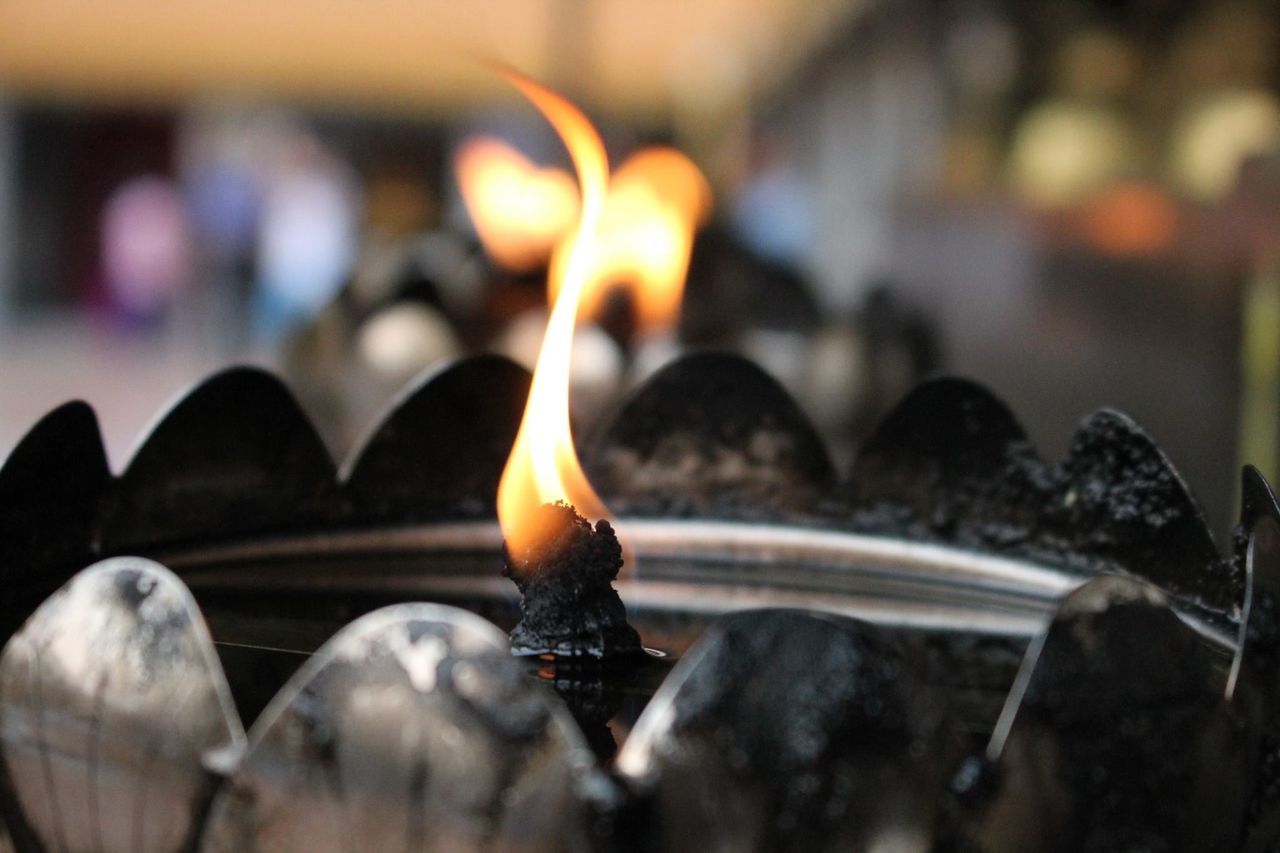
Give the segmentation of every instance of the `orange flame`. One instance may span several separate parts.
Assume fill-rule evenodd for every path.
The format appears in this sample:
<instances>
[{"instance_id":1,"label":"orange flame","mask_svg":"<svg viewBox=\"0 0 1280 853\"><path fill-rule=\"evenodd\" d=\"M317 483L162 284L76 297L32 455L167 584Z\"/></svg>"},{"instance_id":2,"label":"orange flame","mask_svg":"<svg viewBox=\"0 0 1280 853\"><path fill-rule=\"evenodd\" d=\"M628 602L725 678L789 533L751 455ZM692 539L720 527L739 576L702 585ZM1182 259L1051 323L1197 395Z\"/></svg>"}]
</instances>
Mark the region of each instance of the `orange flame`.
<instances>
[{"instance_id":1,"label":"orange flame","mask_svg":"<svg viewBox=\"0 0 1280 853\"><path fill-rule=\"evenodd\" d=\"M565 501L585 516L598 517L608 512L582 472L572 440L569 417L570 355L579 302L591 271L591 244L597 234L604 210L610 172L604 147L594 128L577 108L547 88L509 72L506 76L552 124L568 149L578 175L582 202L577 226L567 238L567 257L562 268L559 294L552 308L521 424L498 488L498 517L513 562L518 563L529 549L544 541L550 532L538 526L549 514L536 511L544 504Z\"/></svg>"},{"instance_id":2,"label":"orange flame","mask_svg":"<svg viewBox=\"0 0 1280 853\"><path fill-rule=\"evenodd\" d=\"M673 148L655 147L636 152L616 173L610 185L598 238L592 245L592 269L583 292L581 314L590 317L599 316L607 296L615 286L627 287L633 300L638 324L642 332L669 328L678 319L695 231L711 211L711 191L708 183L693 161ZM560 276L555 272L568 261L568 244L562 243L555 254L549 285L550 299L555 300Z\"/></svg>"},{"instance_id":3,"label":"orange flame","mask_svg":"<svg viewBox=\"0 0 1280 853\"><path fill-rule=\"evenodd\" d=\"M556 245L569 230L578 214L578 193L572 177L562 169L537 167L514 148L494 137L478 136L467 140L459 149L455 164L464 203L486 253L502 266L515 272L530 272L546 262Z\"/></svg>"}]
</instances>

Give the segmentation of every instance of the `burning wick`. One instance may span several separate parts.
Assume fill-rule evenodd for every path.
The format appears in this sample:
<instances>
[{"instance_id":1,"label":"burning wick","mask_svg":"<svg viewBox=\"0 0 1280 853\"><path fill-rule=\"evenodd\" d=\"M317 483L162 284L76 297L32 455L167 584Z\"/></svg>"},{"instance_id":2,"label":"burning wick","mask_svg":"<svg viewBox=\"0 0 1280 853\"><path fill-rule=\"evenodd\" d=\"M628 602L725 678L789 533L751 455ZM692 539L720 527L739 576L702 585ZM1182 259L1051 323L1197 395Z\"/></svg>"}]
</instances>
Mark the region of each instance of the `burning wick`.
<instances>
[{"instance_id":1,"label":"burning wick","mask_svg":"<svg viewBox=\"0 0 1280 853\"><path fill-rule=\"evenodd\" d=\"M611 584L622 565L621 548L610 524L602 520L592 527L583 515L604 516L608 511L583 474L572 440L569 419L570 356L578 308L593 267L592 246L600 228L609 178L607 157L598 135L581 111L553 92L525 78L507 72L507 77L551 123L569 150L581 187L581 208L575 231L568 239L566 262L556 273L560 283L539 354L521 425L498 487L498 513L506 544L507 564L504 574L513 579L522 594L522 620L511 633L512 648L519 654L607 657L640 652L639 635L626 621L625 607Z\"/></svg>"},{"instance_id":2,"label":"burning wick","mask_svg":"<svg viewBox=\"0 0 1280 853\"><path fill-rule=\"evenodd\" d=\"M612 584L623 564L621 546L608 520L600 520L593 526L566 503L543 504L536 510L546 528L557 534L519 555L508 554L508 564L503 574L511 578L521 592L522 619L510 634L513 649L520 654L607 657L640 651L640 636L627 622L625 607Z\"/></svg>"}]
</instances>

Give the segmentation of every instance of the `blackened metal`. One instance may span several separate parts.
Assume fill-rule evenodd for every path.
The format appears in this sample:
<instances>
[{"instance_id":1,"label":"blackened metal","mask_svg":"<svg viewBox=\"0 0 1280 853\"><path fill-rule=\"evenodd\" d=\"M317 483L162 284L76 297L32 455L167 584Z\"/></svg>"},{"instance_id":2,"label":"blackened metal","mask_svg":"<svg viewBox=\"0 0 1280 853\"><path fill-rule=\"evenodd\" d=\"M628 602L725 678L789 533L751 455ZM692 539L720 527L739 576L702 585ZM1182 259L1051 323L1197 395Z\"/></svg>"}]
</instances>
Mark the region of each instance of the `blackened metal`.
<instances>
[{"instance_id":1,"label":"blackened metal","mask_svg":"<svg viewBox=\"0 0 1280 853\"><path fill-rule=\"evenodd\" d=\"M640 516L688 516L755 519L788 517L812 512L833 481L832 464L815 430L784 389L752 362L734 354L700 353L684 357L661 370L631 397L584 455L584 466L597 490L615 511Z\"/></svg>"},{"instance_id":2,"label":"blackened metal","mask_svg":"<svg viewBox=\"0 0 1280 853\"><path fill-rule=\"evenodd\" d=\"M1231 613L1239 607L1244 595L1244 576L1219 554L1200 507L1170 461L1148 435L1125 415L1104 409L1087 418L1076 433L1063 467L1064 487L1059 505L1062 511L1055 525L1070 551L1097 556L1156 584L1166 591L1220 613Z\"/></svg>"},{"instance_id":3,"label":"blackened metal","mask_svg":"<svg viewBox=\"0 0 1280 853\"><path fill-rule=\"evenodd\" d=\"M77 401L60 406L41 419L23 438L0 467L0 584L5 592L0 598L0 644L5 640L42 601L81 568L94 560L96 531L101 504L112 481L95 414L87 404Z\"/></svg>"},{"instance_id":4,"label":"blackened metal","mask_svg":"<svg viewBox=\"0 0 1280 853\"><path fill-rule=\"evenodd\" d=\"M536 545L516 554L508 552L503 574L513 581L521 593L521 620L509 634L513 650L517 654L601 658L641 654L640 637L627 621L626 609L612 584L623 564L621 545L609 522L601 519L594 527L571 507L562 503L539 506L537 526L548 533Z\"/></svg>"},{"instance_id":5,"label":"blackened metal","mask_svg":"<svg viewBox=\"0 0 1280 853\"><path fill-rule=\"evenodd\" d=\"M158 545L267 534L312 528L331 522L336 512L337 487L333 463L309 420L280 380L256 368L231 368L204 381L177 402L147 436L119 480L102 533L104 553L118 553L138 549L151 554Z\"/></svg>"},{"instance_id":6,"label":"blackened metal","mask_svg":"<svg viewBox=\"0 0 1280 853\"><path fill-rule=\"evenodd\" d=\"M928 850L933 805L950 765L942 737L940 710L915 680L899 650L870 625L796 611L772 610L738 614L719 621L676 668L645 711L619 755L617 765L623 781L651 806L649 850L755 849L820 851L877 849L883 843L896 850Z\"/></svg>"},{"instance_id":7,"label":"blackened metal","mask_svg":"<svg viewBox=\"0 0 1280 853\"><path fill-rule=\"evenodd\" d=\"M1006 550L1030 541L1043 526L1043 513L1056 487L1051 470L1040 458L1010 410L982 386L961 378L940 378L921 383L887 415L858 453L850 479L842 488L854 511L853 525L865 529L887 529L915 536Z\"/></svg>"},{"instance_id":8,"label":"blackened metal","mask_svg":"<svg viewBox=\"0 0 1280 853\"><path fill-rule=\"evenodd\" d=\"M401 849L466 852L489 850L572 851L582 849L577 789L591 757L564 709L511 658L501 632L471 613L439 605L409 604L385 608L356 620L325 645L282 690L251 731L249 749L214 802L203 847L205 851L278 850L335 851Z\"/></svg>"},{"instance_id":9,"label":"blackened metal","mask_svg":"<svg viewBox=\"0 0 1280 853\"><path fill-rule=\"evenodd\" d=\"M966 380L943 378L922 383L886 417L858 455L850 480L840 490L853 511L849 522L855 529L886 532L1030 557L1087 576L1103 571L1124 571L1152 581L1221 626L1234 619L1244 595L1242 567L1220 556L1201 510L1173 465L1139 426L1122 414L1104 409L1086 418L1074 436L1067 459L1055 466L1042 460L1007 407L984 388Z\"/></svg>"},{"instance_id":10,"label":"blackened metal","mask_svg":"<svg viewBox=\"0 0 1280 853\"><path fill-rule=\"evenodd\" d=\"M1146 436L1120 415L1098 415L1081 431L1067 464L1042 464L1005 407L973 383L949 380L926 384L907 398L867 446L850 481L831 497L831 465L811 426L780 387L751 364L735 357L704 354L681 359L644 386L584 455L584 464L615 509L625 514L781 520L945 542L1038 562L1082 577L1105 570L1141 573L1192 604L1219 628L1233 633L1243 592L1243 545L1230 566L1217 557L1202 517L1172 468ZM60 489L56 510L20 527L0 548L21 547L31 577L40 577L66 548L82 550L97 502L109 508L100 530L106 550L157 554L181 543L204 546L286 533L314 535L338 522L349 530L492 516L493 495L527 385L527 374L504 359L482 357L457 364L413 392L372 435L339 488L326 453L280 383L254 370L235 370L213 378L175 408L142 447L120 483L112 485L87 408L78 417L90 424L65 454L15 452L1 480L19 484L18 492ZM54 472L78 454L95 456L82 480L14 473L44 469ZM37 602L13 599L18 621ZM21 508L25 500L15 493L4 505Z\"/></svg>"},{"instance_id":11,"label":"blackened metal","mask_svg":"<svg viewBox=\"0 0 1280 853\"><path fill-rule=\"evenodd\" d=\"M517 432L529 388L530 373L504 356L481 356L462 360L441 371L425 375L400 398L352 458L342 487L352 507L351 522L358 524L404 524L462 518L494 518L497 486Z\"/></svg>"},{"instance_id":12,"label":"blackened metal","mask_svg":"<svg viewBox=\"0 0 1280 853\"><path fill-rule=\"evenodd\" d=\"M1031 647L988 746L985 769L967 765L955 785L971 821L959 834L982 851L1110 851L1133 850L1205 851L1237 849L1244 804L1244 747L1239 726L1223 700L1223 674L1199 637L1173 614L1164 595L1151 585L1119 577L1099 577L1067 597L1043 637Z\"/></svg>"}]
</instances>

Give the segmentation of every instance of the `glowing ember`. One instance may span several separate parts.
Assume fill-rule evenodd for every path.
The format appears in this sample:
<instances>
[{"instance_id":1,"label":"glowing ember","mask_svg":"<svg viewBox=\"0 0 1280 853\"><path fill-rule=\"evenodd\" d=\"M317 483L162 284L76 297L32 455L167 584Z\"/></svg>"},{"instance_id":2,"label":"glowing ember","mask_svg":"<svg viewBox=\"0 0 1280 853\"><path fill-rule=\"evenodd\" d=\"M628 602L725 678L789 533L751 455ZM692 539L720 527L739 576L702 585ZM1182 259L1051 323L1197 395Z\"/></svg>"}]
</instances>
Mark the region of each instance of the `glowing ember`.
<instances>
[{"instance_id":1,"label":"glowing ember","mask_svg":"<svg viewBox=\"0 0 1280 853\"><path fill-rule=\"evenodd\" d=\"M560 169L536 167L518 151L499 139L482 136L470 139L460 147L455 163L464 202L486 253L501 265L515 272L531 271L546 263L556 245L571 228L578 213L578 195L572 176Z\"/></svg>"},{"instance_id":2,"label":"glowing ember","mask_svg":"<svg viewBox=\"0 0 1280 853\"><path fill-rule=\"evenodd\" d=\"M571 437L569 414L570 354L579 302L591 274L592 254L591 245L600 227L610 173L603 145L592 125L578 109L551 91L527 79L508 73L508 78L547 117L568 148L580 181L582 205L576 228L567 239L567 257L559 272L559 294L552 308L520 428L498 490L498 515L512 561L519 564L523 556L558 533L546 527L553 514L538 511L543 505L564 501L586 516L599 518L608 512L582 472Z\"/></svg>"}]
</instances>

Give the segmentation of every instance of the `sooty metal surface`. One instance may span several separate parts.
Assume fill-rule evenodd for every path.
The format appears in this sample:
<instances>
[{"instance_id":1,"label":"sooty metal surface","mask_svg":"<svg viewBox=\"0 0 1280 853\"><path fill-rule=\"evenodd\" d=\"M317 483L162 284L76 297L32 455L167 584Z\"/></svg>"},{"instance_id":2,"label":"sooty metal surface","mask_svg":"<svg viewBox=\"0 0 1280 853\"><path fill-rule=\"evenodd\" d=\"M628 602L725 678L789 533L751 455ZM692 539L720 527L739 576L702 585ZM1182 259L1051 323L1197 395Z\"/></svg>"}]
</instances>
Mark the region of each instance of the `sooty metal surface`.
<instances>
[{"instance_id":1,"label":"sooty metal surface","mask_svg":"<svg viewBox=\"0 0 1280 853\"><path fill-rule=\"evenodd\" d=\"M636 557L617 585L643 638L686 653L623 741L617 763L594 760L565 703L580 713L613 688L520 669L500 632L473 614L440 604L377 608L410 598L465 605L507 629L517 620L514 589L503 579L493 495L529 376L502 358L469 359L415 384L347 465L338 470L284 386L256 369L230 370L191 392L159 423L119 478L109 474L91 411L75 403L46 417L0 469L0 614L9 643L0 665L0 814L17 848L149 849L407 846L425 849L707 849L1268 850L1280 839L1280 740L1276 690L1280 640L1280 509L1263 478L1246 469L1242 518L1227 554L1219 554L1195 501L1158 447L1126 417L1105 411L1085 419L1064 461L1042 460L1005 406L972 382L940 379L920 386L884 421L845 475L834 471L812 428L774 381L740 358L700 355L672 365L636 394L588 445L584 461L610 504L631 509L619 524ZM264 692L246 750L237 748L240 715L226 699L225 681ZM183 579L139 560L82 566L120 552L164 558ZM139 731L166 745L150 765L119 745L140 743ZM184 582L213 624L214 655Z\"/></svg>"},{"instance_id":2,"label":"sooty metal surface","mask_svg":"<svg viewBox=\"0 0 1280 853\"><path fill-rule=\"evenodd\" d=\"M333 851L407 849L447 853L492 850L568 851L584 849L578 779L590 770L590 755L569 715L527 676L508 650L505 637L490 624L467 612L430 604L406 604L375 611L342 630L293 677L252 728L248 749L214 802L202 848L207 851L282 850Z\"/></svg>"},{"instance_id":3,"label":"sooty metal surface","mask_svg":"<svg viewBox=\"0 0 1280 853\"><path fill-rule=\"evenodd\" d=\"M798 611L764 610L734 615L717 623L672 673L639 720L618 759L620 776L637 797L633 808L647 813L655 849L678 851L799 849L812 850L927 850L936 798L957 751L941 730L942 708L911 672L904 653L872 626Z\"/></svg>"},{"instance_id":4,"label":"sooty metal surface","mask_svg":"<svg viewBox=\"0 0 1280 853\"><path fill-rule=\"evenodd\" d=\"M219 752L232 761L243 746L244 734L208 632L189 592L168 570L147 560L117 557L85 571L45 602L6 646L0 661L0 752L30 832L44 848L55 850L177 850L189 845L199 834L214 781L204 765Z\"/></svg>"}]
</instances>

